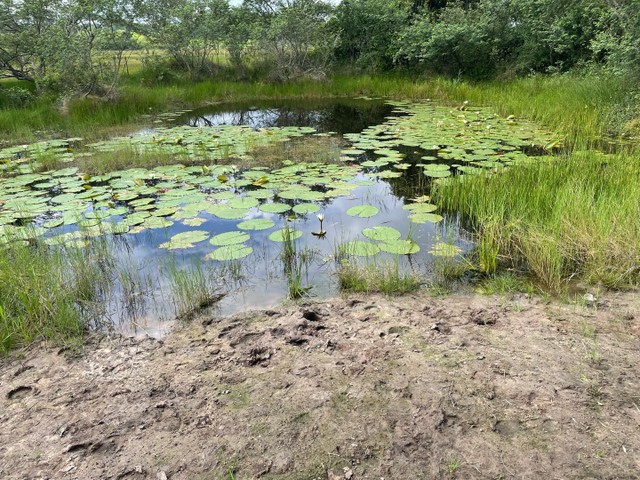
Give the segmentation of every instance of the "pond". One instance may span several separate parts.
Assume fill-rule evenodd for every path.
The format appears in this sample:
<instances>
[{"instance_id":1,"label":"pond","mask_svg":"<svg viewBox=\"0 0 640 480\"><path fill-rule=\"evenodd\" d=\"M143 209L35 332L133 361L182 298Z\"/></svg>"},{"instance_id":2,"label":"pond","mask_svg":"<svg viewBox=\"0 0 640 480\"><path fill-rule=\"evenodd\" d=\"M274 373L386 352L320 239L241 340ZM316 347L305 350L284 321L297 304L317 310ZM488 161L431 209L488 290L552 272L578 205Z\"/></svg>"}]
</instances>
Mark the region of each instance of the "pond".
<instances>
[{"instance_id":1,"label":"pond","mask_svg":"<svg viewBox=\"0 0 640 480\"><path fill-rule=\"evenodd\" d=\"M398 273L412 272L427 280L438 259L458 259L473 246L455 213L442 213L428 199L432 184L459 175L471 175L533 160L556 142L550 133L520 119L500 117L488 109L360 98L335 100L260 102L219 105L207 109L154 116L153 127L128 136L86 145L81 139L56 140L0 150L0 242L44 243L54 249L89 249L99 240L109 256L109 288L103 288L100 305L101 328L113 328L123 333L162 336L178 315L188 315L190 308L214 303L217 313L228 314L255 307L268 307L304 294L321 298L338 294L337 272L346 265L395 269ZM115 158L138 159L135 168L109 170L109 161ZM99 162L106 162L101 172L85 173Z\"/></svg>"}]
</instances>

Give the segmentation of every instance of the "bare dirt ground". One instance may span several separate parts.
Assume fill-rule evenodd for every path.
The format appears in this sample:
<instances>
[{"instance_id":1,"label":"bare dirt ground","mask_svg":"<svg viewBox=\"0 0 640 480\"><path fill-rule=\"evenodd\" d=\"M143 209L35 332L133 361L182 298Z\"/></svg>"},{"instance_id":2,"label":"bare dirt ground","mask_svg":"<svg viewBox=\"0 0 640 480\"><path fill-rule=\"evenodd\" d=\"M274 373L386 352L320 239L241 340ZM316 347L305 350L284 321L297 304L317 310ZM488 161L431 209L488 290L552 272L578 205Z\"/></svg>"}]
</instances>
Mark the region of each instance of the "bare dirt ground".
<instances>
[{"instance_id":1,"label":"bare dirt ground","mask_svg":"<svg viewBox=\"0 0 640 480\"><path fill-rule=\"evenodd\" d=\"M91 337L84 352L76 357L39 345L0 364L0 478L5 479L364 479L623 479L640 478L640 297L636 294L607 294L594 305L570 305L536 299L465 296L434 298L422 294L397 298L357 297L220 318L198 318L163 340Z\"/></svg>"}]
</instances>

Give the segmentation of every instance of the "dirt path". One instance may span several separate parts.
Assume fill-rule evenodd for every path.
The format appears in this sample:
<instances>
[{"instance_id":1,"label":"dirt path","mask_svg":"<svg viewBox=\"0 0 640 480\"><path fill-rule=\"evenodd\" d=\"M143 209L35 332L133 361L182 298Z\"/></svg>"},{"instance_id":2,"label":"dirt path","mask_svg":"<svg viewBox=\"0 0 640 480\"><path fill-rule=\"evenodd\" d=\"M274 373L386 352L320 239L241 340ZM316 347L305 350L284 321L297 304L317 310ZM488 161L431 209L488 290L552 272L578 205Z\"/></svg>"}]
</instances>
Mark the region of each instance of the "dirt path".
<instances>
[{"instance_id":1,"label":"dirt path","mask_svg":"<svg viewBox=\"0 0 640 480\"><path fill-rule=\"evenodd\" d=\"M460 296L433 299L425 295L398 298L358 297L224 318L202 318L161 341L93 338L80 358L71 359L51 349L34 348L21 358L5 359L0 366L0 479L87 479L412 479L453 478L503 479L640 478L640 300L636 294L610 294L593 307L544 303L537 299Z\"/></svg>"}]
</instances>

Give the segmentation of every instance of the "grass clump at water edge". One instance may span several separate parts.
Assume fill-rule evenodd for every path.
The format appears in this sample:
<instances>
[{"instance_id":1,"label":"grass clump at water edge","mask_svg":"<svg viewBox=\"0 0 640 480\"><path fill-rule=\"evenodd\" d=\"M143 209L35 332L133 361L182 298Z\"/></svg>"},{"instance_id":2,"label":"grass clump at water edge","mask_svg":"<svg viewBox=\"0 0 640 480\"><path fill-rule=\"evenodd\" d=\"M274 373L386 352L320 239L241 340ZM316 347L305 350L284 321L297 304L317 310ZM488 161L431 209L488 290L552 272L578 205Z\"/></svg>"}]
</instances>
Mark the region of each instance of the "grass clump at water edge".
<instances>
[{"instance_id":1,"label":"grass clump at water edge","mask_svg":"<svg viewBox=\"0 0 640 480\"><path fill-rule=\"evenodd\" d=\"M109 280L109 261L108 252L100 246L83 250L72 248L49 247L43 244L29 245L18 241L0 248L0 354L30 343L43 340L67 346L79 346L81 336L95 318L94 313L104 286Z\"/></svg>"},{"instance_id":2,"label":"grass clump at water edge","mask_svg":"<svg viewBox=\"0 0 640 480\"><path fill-rule=\"evenodd\" d=\"M579 279L584 282L604 285L611 288L635 288L640 279L640 153L634 152L606 155L592 150L528 163L504 170L499 174L488 172L475 176L460 176L438 183L434 198L449 211L459 211L467 218L478 233L480 268L490 274L502 265L527 270L547 289L555 293L563 292L570 281Z\"/></svg>"},{"instance_id":3,"label":"grass clump at water edge","mask_svg":"<svg viewBox=\"0 0 640 480\"><path fill-rule=\"evenodd\" d=\"M357 262L352 262L347 260L343 260L338 267L337 274L338 284L341 291L357 293L373 293L377 292L389 295L400 295L418 290L422 284L420 278L414 272L402 272L397 261L366 263L362 265Z\"/></svg>"}]
</instances>

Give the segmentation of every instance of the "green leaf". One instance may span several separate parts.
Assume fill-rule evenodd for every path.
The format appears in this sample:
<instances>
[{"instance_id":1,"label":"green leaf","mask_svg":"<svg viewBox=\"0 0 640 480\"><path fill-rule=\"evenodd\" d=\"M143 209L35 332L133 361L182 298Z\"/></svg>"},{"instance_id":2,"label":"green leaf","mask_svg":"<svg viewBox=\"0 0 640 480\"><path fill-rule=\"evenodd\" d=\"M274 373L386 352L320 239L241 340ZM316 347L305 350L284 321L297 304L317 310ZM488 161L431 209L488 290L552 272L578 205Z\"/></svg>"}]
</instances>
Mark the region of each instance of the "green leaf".
<instances>
[{"instance_id":1,"label":"green leaf","mask_svg":"<svg viewBox=\"0 0 640 480\"><path fill-rule=\"evenodd\" d=\"M240 230L264 230L269 229L275 226L275 222L269 219L257 218L259 219L253 219L242 222L237 225Z\"/></svg>"},{"instance_id":2,"label":"green leaf","mask_svg":"<svg viewBox=\"0 0 640 480\"><path fill-rule=\"evenodd\" d=\"M300 204L293 207L293 211L298 214L305 215L310 213L314 213L320 210L320 206L319 206L315 204L307 203L303 203L305 204Z\"/></svg>"},{"instance_id":3,"label":"green leaf","mask_svg":"<svg viewBox=\"0 0 640 480\"><path fill-rule=\"evenodd\" d=\"M259 209L264 212L269 213L283 213L292 209L289 205L281 203L268 203L260 206Z\"/></svg>"},{"instance_id":4,"label":"green leaf","mask_svg":"<svg viewBox=\"0 0 640 480\"><path fill-rule=\"evenodd\" d=\"M207 239L210 233L200 230L193 230L191 231L179 233L175 235L167 242L160 245L161 248L165 248L170 250L177 249L192 248L195 243L199 243Z\"/></svg>"},{"instance_id":5,"label":"green leaf","mask_svg":"<svg viewBox=\"0 0 640 480\"><path fill-rule=\"evenodd\" d=\"M376 207L369 205L359 205L361 206L356 206L349 208L346 212L347 215L363 218L369 218L374 216L380 211Z\"/></svg>"},{"instance_id":6,"label":"green leaf","mask_svg":"<svg viewBox=\"0 0 640 480\"><path fill-rule=\"evenodd\" d=\"M417 253L421 248L414 242L410 240L403 240L399 239L397 240L387 241L379 244L380 249L383 251L394 254L405 255Z\"/></svg>"},{"instance_id":7,"label":"green leaf","mask_svg":"<svg viewBox=\"0 0 640 480\"><path fill-rule=\"evenodd\" d=\"M251 197L239 197L229 201L228 205L233 208L242 209L248 209L257 206L259 203L258 199Z\"/></svg>"},{"instance_id":8,"label":"green leaf","mask_svg":"<svg viewBox=\"0 0 640 480\"><path fill-rule=\"evenodd\" d=\"M210 243L215 246L224 246L242 243L246 242L251 237L247 233L239 231L231 231L216 235L212 239L211 237Z\"/></svg>"},{"instance_id":9,"label":"green leaf","mask_svg":"<svg viewBox=\"0 0 640 480\"><path fill-rule=\"evenodd\" d=\"M417 213L409 216L409 220L413 223L419 224L423 224L428 222L433 223L437 223L443 220L443 218L441 215L430 213Z\"/></svg>"},{"instance_id":10,"label":"green leaf","mask_svg":"<svg viewBox=\"0 0 640 480\"><path fill-rule=\"evenodd\" d=\"M377 227L368 228L364 229L362 233L366 237L372 240L381 241L393 241L399 239L401 236L401 232L392 227L384 226L375 226Z\"/></svg>"},{"instance_id":11,"label":"green leaf","mask_svg":"<svg viewBox=\"0 0 640 480\"><path fill-rule=\"evenodd\" d=\"M253 248L242 244L237 244L233 245L223 246L206 255L205 259L209 259L221 261L226 261L243 258L249 255L253 252Z\"/></svg>"},{"instance_id":12,"label":"green leaf","mask_svg":"<svg viewBox=\"0 0 640 480\"><path fill-rule=\"evenodd\" d=\"M375 244L370 242L362 241L352 241L341 245L340 248L341 252L348 255L357 256L361 256L366 257L375 255L379 253L380 251L379 247Z\"/></svg>"},{"instance_id":13,"label":"green leaf","mask_svg":"<svg viewBox=\"0 0 640 480\"><path fill-rule=\"evenodd\" d=\"M302 236L302 232L298 230L283 228L285 229L278 230L271 233L268 238L275 242L279 242L292 241L297 239Z\"/></svg>"}]
</instances>

